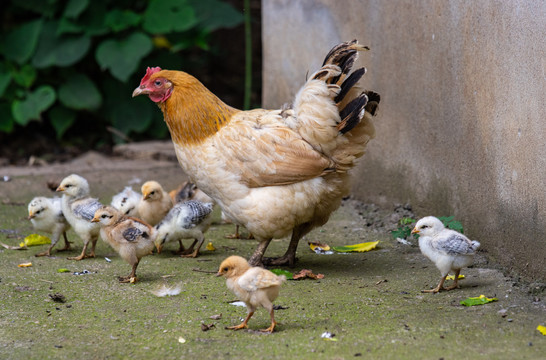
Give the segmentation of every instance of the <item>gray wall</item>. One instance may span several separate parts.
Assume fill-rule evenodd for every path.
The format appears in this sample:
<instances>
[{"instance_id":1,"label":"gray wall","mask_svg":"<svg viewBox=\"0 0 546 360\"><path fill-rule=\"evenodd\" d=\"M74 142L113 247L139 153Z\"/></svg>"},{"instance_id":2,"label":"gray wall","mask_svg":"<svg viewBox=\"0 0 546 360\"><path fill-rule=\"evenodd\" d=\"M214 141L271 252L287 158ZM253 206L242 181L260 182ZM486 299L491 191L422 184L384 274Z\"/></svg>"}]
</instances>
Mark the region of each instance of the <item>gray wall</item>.
<instances>
[{"instance_id":1,"label":"gray wall","mask_svg":"<svg viewBox=\"0 0 546 360\"><path fill-rule=\"evenodd\" d=\"M546 183L546 1L443 1L421 0L391 1L263 0L263 106L274 108L291 99L304 81L306 73L317 69L329 48L339 42L356 38L372 50L361 55L359 62L368 68L364 83L365 87L379 92L382 97L379 116L376 121L377 137L372 141L356 172L353 190L356 197L388 206L396 202L411 202L418 215L454 215L465 225L465 233L480 242L490 258L527 279L546 281Z\"/></svg>"}]
</instances>

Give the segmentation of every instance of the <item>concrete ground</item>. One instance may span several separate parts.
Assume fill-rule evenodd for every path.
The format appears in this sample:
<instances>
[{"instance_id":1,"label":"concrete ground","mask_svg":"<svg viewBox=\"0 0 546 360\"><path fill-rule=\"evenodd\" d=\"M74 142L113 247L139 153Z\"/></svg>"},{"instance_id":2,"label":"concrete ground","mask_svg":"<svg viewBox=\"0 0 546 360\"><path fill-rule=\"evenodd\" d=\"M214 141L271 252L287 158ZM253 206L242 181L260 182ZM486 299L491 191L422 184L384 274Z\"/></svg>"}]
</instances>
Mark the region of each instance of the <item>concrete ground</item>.
<instances>
[{"instance_id":1,"label":"concrete ground","mask_svg":"<svg viewBox=\"0 0 546 360\"><path fill-rule=\"evenodd\" d=\"M116 276L129 274L130 268L106 243L99 241L96 258L78 262L65 259L79 253L82 243L71 230L68 235L76 248L68 253L53 252L53 257L34 257L44 246L32 247L27 250L0 249L0 359L148 359L152 358L245 359L349 359L357 357L380 359L536 359L543 358L546 350L546 338L535 328L546 323L544 288L541 284L528 284L507 276L487 258L487 249L482 249L473 268L465 269L461 289L437 294L423 294L420 290L436 286L440 273L420 252L415 243L405 245L393 239L388 232L400 217L410 214L409 208L384 209L347 199L324 227L315 230L300 243L295 272L305 268L325 275L321 280L287 281L276 302L278 327L270 336L255 331L268 326L268 314L261 308L249 322L250 330L234 332L223 328L240 322L246 310L228 303L236 298L226 288L224 280L211 274L225 257L236 254L248 257L256 245L254 240L227 240L224 235L234 232L233 225L220 224L220 210L215 210L215 223L206 236L217 250L203 250L198 259L180 259L169 251L143 258L138 268L139 282L135 284L119 284ZM38 195L53 196L46 184L76 172L89 180L92 194L108 204L112 196L130 183L136 189L146 180L157 179L169 190L186 179L174 158L170 144L155 143L120 149L118 158L107 158L91 152L69 164L0 169L0 189L0 242L14 247L27 235L34 232L28 220L26 206L31 198ZM380 240L377 249L364 253L320 255L311 252L306 241L318 241L334 245L345 245ZM482 294L499 300L482 306L463 307L459 301ZM157 297L150 292L162 285L181 286L181 294L169 297ZM273 241L266 255L281 255L289 242L285 240ZM326 331L334 334L333 341L321 337ZM63 295L65 302L54 302L55 294ZM32 261L32 267L22 268L16 265ZM70 273L58 273L61 268L69 269ZM73 275L87 269L86 275ZM166 250L175 250L174 243Z\"/></svg>"}]
</instances>

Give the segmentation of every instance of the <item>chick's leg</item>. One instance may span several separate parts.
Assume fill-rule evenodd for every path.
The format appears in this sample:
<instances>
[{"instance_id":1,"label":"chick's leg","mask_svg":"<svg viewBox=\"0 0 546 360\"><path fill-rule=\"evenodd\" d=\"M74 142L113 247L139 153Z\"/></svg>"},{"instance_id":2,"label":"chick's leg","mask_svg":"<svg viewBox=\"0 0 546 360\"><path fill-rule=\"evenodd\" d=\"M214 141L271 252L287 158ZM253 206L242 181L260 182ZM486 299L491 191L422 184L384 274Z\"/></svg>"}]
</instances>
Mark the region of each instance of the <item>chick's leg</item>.
<instances>
[{"instance_id":1,"label":"chick's leg","mask_svg":"<svg viewBox=\"0 0 546 360\"><path fill-rule=\"evenodd\" d=\"M226 327L226 329L233 330L238 330L246 328L248 328L248 327L247 323L254 313L254 311L249 311L246 317L242 323L238 325L234 326Z\"/></svg>"},{"instance_id":2,"label":"chick's leg","mask_svg":"<svg viewBox=\"0 0 546 360\"><path fill-rule=\"evenodd\" d=\"M139 262L138 261L138 260L133 264L132 269L132 270L129 276L124 276L126 277L121 276L118 278L121 283L133 283L137 282L136 271Z\"/></svg>"},{"instance_id":3,"label":"chick's leg","mask_svg":"<svg viewBox=\"0 0 546 360\"><path fill-rule=\"evenodd\" d=\"M441 279L437 287L433 289L429 290L423 290L420 292L427 293L437 293L442 290L446 290L445 289L443 286L444 283L446 279L447 275L446 273Z\"/></svg>"},{"instance_id":4,"label":"chick's leg","mask_svg":"<svg viewBox=\"0 0 546 360\"><path fill-rule=\"evenodd\" d=\"M272 239L259 239L260 241L255 251L248 261L250 265L255 266L262 266L263 264L262 262L263 256L271 240Z\"/></svg>"},{"instance_id":5,"label":"chick's leg","mask_svg":"<svg viewBox=\"0 0 546 360\"><path fill-rule=\"evenodd\" d=\"M191 258L195 258L199 256L199 252L202 245L204 241L204 237L202 234L199 239L195 239L191 246L188 250L192 250L197 242L197 247L191 253L182 255L182 257Z\"/></svg>"},{"instance_id":6,"label":"chick's leg","mask_svg":"<svg viewBox=\"0 0 546 360\"><path fill-rule=\"evenodd\" d=\"M455 273L454 280L454 284L450 286L445 288L445 290L449 291L454 289L459 288L458 283L458 278L460 273L460 269L457 269Z\"/></svg>"},{"instance_id":7,"label":"chick's leg","mask_svg":"<svg viewBox=\"0 0 546 360\"><path fill-rule=\"evenodd\" d=\"M57 250L60 251L58 252L70 250L71 248L71 242L68 241L67 237L66 232L63 232L63 234L65 245L63 248Z\"/></svg>"},{"instance_id":8,"label":"chick's leg","mask_svg":"<svg viewBox=\"0 0 546 360\"><path fill-rule=\"evenodd\" d=\"M88 245L88 241L84 241L84 245L82 251L80 255L76 257L69 257L66 259L71 260L75 260L79 261L85 258L86 258L86 252Z\"/></svg>"},{"instance_id":9,"label":"chick's leg","mask_svg":"<svg viewBox=\"0 0 546 360\"><path fill-rule=\"evenodd\" d=\"M52 249L55 245L53 242L52 245L48 247L48 249L46 251L35 254L35 257L47 256L51 256L51 251Z\"/></svg>"},{"instance_id":10,"label":"chick's leg","mask_svg":"<svg viewBox=\"0 0 546 360\"><path fill-rule=\"evenodd\" d=\"M273 332L275 327L277 324L277 323L274 318L274 310L272 307L270 311L271 324L269 328L259 330L262 332L271 333Z\"/></svg>"},{"instance_id":11,"label":"chick's leg","mask_svg":"<svg viewBox=\"0 0 546 360\"><path fill-rule=\"evenodd\" d=\"M189 248L180 253L181 257L189 257L186 255L191 255L194 251L195 244L199 241L196 239L195 238L192 244L191 244Z\"/></svg>"}]
</instances>

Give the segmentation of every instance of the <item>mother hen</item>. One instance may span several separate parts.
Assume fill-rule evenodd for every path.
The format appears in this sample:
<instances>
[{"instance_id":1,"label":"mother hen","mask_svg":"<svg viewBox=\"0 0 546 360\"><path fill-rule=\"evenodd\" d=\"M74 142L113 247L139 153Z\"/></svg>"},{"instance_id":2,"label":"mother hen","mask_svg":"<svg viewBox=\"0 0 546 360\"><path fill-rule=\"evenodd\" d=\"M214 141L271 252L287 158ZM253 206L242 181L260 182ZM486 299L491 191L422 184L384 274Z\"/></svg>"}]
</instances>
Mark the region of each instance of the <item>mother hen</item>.
<instances>
[{"instance_id":1,"label":"mother hen","mask_svg":"<svg viewBox=\"0 0 546 360\"><path fill-rule=\"evenodd\" d=\"M294 265L297 246L300 239L311 230L326 223L331 213L339 207L343 196L347 195L350 189L348 170L353 167L356 159L363 155L368 142L375 134L371 119L376 113L380 97L376 92L362 90L357 84L366 71L363 67L351 72L359 51L369 50L354 40L337 45L327 54L322 67L310 77L295 97L293 105L277 110L258 109L247 111L238 110L224 103L193 76L180 71L162 70L158 67L148 69L139 86L133 91L133 97L145 93L160 107L170 131L180 165L193 182L204 192L216 201L222 209L236 224L244 225L260 243L248 262L253 265ZM291 233L289 248L282 257L270 259L262 258L272 238L285 237Z\"/></svg>"}]
</instances>

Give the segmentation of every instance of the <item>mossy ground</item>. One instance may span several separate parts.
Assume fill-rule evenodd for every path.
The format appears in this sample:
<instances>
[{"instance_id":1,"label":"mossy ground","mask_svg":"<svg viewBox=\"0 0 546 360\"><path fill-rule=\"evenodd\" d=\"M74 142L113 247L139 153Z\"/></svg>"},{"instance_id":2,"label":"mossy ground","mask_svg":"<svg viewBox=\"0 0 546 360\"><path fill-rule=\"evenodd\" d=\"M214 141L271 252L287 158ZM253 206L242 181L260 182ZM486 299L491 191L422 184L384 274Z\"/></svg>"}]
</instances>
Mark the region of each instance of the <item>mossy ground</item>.
<instances>
[{"instance_id":1,"label":"mossy ground","mask_svg":"<svg viewBox=\"0 0 546 360\"><path fill-rule=\"evenodd\" d=\"M116 277L130 273L130 267L99 239L96 258L78 262L65 259L80 252L81 242L72 231L68 234L76 249L68 253L54 252L52 257L35 258L34 254L43 250L43 246L20 251L0 249L0 358L5 359L179 359L315 359L349 359L357 357L380 359L458 359L481 358L506 359L536 359L544 357L546 338L536 330L537 325L546 323L542 294L531 295L524 286L504 276L499 271L478 265L463 272L466 276L461 289L437 294L424 294L419 291L436 285L440 275L434 266L421 255L417 247L399 244L386 233L368 231L350 200L336 212L329 223L308 235L306 239L338 246L379 240L378 249L366 253L319 255L310 251L305 240L300 243L295 271L306 268L325 275L322 280L286 281L275 304L284 307L276 311L278 326L274 334L266 335L255 331L269 325L269 315L261 308L249 322L250 329L236 332L223 329L239 323L246 313L245 309L228 303L236 298L227 290L224 280L204 271L214 272L225 257L236 254L248 257L256 245L255 240L228 240L223 236L234 231L234 226L216 223L206 235L216 248L214 252L203 249L198 259L185 259L171 255L177 244L170 244L162 254L145 257L138 268L139 281L135 284L120 284ZM7 230L17 230L22 237L33 232L26 216L26 205L33 196L48 195L43 185L50 175L14 176L9 183L2 183L2 204L0 208L0 241L16 246L20 240L8 236ZM105 203L135 176L134 171L96 170L81 174L89 179L93 193ZM149 171L170 188L180 181L180 175L172 166ZM459 300L480 295L499 298L498 302L469 308L459 305ZM158 298L150 292L162 284L183 286L179 296ZM272 242L267 255L282 255L287 245L286 239ZM49 295L60 293L67 299L65 303L54 302ZM337 341L325 340L320 336L325 330L334 334ZM216 325L209 331L201 331L201 323ZM16 265L32 261L32 267L21 268ZM72 273L57 273L59 268L68 268ZM84 275L72 274L85 269L91 273ZM210 317L219 314L222 318L213 321ZM61 177L74 171L54 175Z\"/></svg>"}]
</instances>

